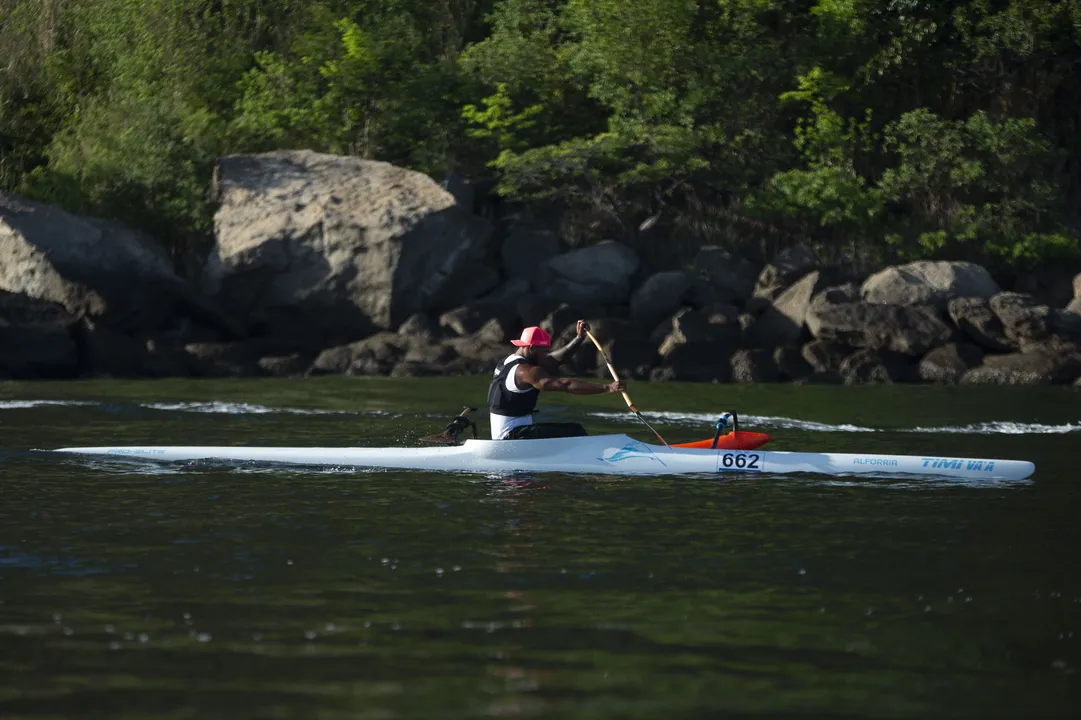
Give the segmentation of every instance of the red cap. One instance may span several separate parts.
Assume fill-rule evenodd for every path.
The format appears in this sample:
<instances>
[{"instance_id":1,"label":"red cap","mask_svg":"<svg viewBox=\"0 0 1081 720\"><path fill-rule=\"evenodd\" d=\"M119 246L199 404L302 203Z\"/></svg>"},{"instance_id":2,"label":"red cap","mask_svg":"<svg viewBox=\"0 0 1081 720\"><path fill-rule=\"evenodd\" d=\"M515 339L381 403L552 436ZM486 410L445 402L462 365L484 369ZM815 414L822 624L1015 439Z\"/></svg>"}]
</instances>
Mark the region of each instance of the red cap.
<instances>
[{"instance_id":1,"label":"red cap","mask_svg":"<svg viewBox=\"0 0 1081 720\"><path fill-rule=\"evenodd\" d=\"M524 329L519 340L511 340L512 344L519 347L530 346L549 347L551 343L550 335L541 328L536 326L532 326Z\"/></svg>"}]
</instances>

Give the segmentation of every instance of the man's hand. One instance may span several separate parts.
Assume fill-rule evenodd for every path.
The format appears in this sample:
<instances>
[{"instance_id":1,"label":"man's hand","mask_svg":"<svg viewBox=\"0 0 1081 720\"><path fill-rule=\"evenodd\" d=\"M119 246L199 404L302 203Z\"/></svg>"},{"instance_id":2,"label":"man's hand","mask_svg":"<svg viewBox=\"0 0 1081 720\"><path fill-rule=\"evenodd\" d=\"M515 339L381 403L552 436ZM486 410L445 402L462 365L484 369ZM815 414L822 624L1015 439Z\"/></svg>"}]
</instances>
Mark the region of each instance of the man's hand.
<instances>
[{"instance_id":1,"label":"man's hand","mask_svg":"<svg viewBox=\"0 0 1081 720\"><path fill-rule=\"evenodd\" d=\"M576 329L577 337L581 338L585 337L587 332L592 330L589 324L583 320L578 320L576 324Z\"/></svg>"},{"instance_id":2,"label":"man's hand","mask_svg":"<svg viewBox=\"0 0 1081 720\"><path fill-rule=\"evenodd\" d=\"M625 381L621 380L610 383L606 386L609 393L620 393L625 392L627 386Z\"/></svg>"}]
</instances>

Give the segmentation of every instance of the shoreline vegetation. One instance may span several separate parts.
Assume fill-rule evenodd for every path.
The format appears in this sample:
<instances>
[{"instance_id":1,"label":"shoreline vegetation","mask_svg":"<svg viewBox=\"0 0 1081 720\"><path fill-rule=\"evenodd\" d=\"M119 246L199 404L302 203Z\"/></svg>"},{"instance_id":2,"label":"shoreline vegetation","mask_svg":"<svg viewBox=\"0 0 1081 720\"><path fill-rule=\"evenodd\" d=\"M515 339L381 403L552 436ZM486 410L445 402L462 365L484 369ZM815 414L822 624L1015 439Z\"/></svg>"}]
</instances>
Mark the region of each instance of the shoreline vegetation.
<instances>
[{"instance_id":1,"label":"shoreline vegetation","mask_svg":"<svg viewBox=\"0 0 1081 720\"><path fill-rule=\"evenodd\" d=\"M0 0L0 252L0 378L488 374L523 325L540 324L565 342L579 317L588 319L622 377L660 381L1081 383L1081 73L1081 3L794 0L487 0L243 1ZM567 368L580 376L607 372L597 353L583 347Z\"/></svg>"}]
</instances>

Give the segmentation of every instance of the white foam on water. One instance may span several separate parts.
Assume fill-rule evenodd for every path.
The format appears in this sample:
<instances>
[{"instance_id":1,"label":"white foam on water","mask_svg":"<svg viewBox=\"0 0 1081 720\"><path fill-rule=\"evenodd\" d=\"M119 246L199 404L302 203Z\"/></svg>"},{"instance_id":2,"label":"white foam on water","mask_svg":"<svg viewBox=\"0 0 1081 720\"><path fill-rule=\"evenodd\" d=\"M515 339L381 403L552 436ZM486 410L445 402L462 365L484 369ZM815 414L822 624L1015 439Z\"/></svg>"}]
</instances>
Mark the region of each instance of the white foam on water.
<instances>
[{"instance_id":1,"label":"white foam on water","mask_svg":"<svg viewBox=\"0 0 1081 720\"><path fill-rule=\"evenodd\" d=\"M867 433L880 432L892 432L991 435L1064 434L1081 431L1081 422L1060 424L1026 423L1009 421L976 423L952 426L919 426L912 428L878 428L849 424L831 424L778 416L739 415L740 426L758 430L767 429L789 429L813 432ZM712 428L717 418L718 414L661 412L647 412L646 419L655 419L671 424ZM596 412L590 415L611 420L618 420L631 424L639 422L634 415L627 413Z\"/></svg>"},{"instance_id":2,"label":"white foam on water","mask_svg":"<svg viewBox=\"0 0 1081 720\"><path fill-rule=\"evenodd\" d=\"M249 403L212 401L206 402L141 403L140 407L155 410L218 414L288 414L311 415L343 414L345 411L287 408L278 408Z\"/></svg>"},{"instance_id":3,"label":"white foam on water","mask_svg":"<svg viewBox=\"0 0 1081 720\"><path fill-rule=\"evenodd\" d=\"M919 427L900 430L904 432L923 433L991 434L1023 435L1028 434L1064 434L1076 432L1081 432L1081 423L1068 423L1060 425L1051 425L1036 423L999 422L987 422L956 426L930 427Z\"/></svg>"},{"instance_id":4,"label":"white foam on water","mask_svg":"<svg viewBox=\"0 0 1081 720\"><path fill-rule=\"evenodd\" d=\"M86 401L67 401L45 400L14 400L4 401L0 400L0 410L27 409L46 406L80 406L97 405L98 403Z\"/></svg>"}]
</instances>

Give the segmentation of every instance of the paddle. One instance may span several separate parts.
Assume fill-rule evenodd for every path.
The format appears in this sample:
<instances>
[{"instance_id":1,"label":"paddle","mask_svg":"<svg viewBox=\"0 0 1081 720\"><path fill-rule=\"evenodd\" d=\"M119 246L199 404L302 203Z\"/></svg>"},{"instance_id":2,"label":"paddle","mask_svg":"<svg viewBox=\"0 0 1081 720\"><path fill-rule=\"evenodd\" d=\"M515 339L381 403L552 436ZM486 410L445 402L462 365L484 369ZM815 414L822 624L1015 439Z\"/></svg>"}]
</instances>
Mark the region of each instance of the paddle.
<instances>
[{"instance_id":1,"label":"paddle","mask_svg":"<svg viewBox=\"0 0 1081 720\"><path fill-rule=\"evenodd\" d=\"M629 396L626 392L621 392L622 395L628 407L637 417L644 424L655 434L666 447L671 447L663 438L645 419L635 406ZM596 347L603 358L614 380L618 383L620 380L614 368L610 362L604 350L597 340L589 330L586 330L586 334Z\"/></svg>"}]
</instances>

